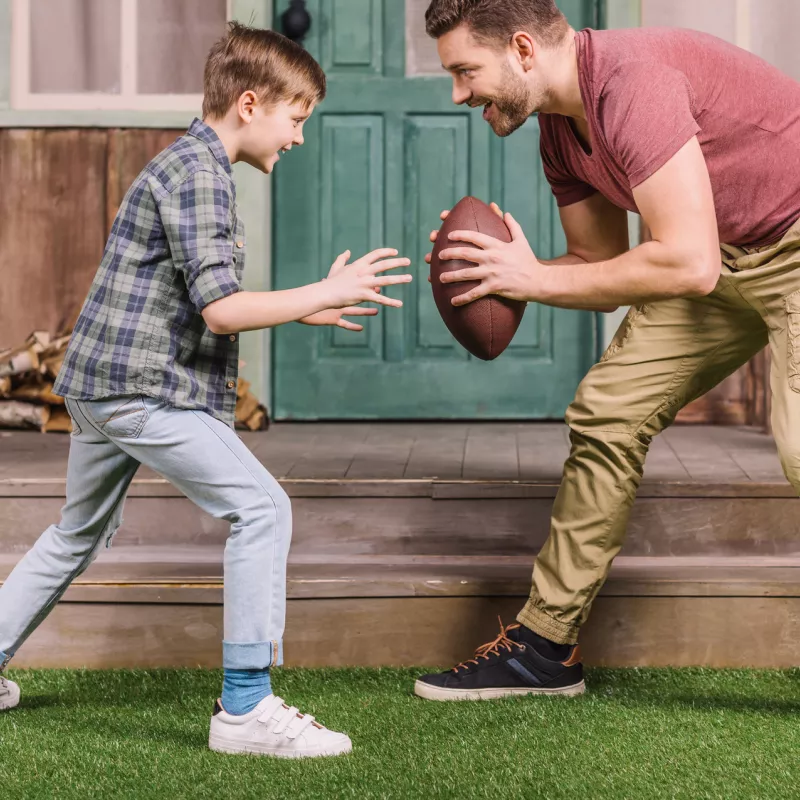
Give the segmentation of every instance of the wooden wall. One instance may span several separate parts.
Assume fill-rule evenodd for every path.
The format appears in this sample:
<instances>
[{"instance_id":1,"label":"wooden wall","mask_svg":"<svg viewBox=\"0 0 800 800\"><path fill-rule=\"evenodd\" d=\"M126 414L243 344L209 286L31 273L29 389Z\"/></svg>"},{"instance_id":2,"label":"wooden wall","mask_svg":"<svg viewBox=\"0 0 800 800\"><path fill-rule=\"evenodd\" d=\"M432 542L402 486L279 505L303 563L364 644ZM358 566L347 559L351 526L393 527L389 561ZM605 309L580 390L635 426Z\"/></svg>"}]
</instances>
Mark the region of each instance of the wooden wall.
<instances>
[{"instance_id":1,"label":"wooden wall","mask_svg":"<svg viewBox=\"0 0 800 800\"><path fill-rule=\"evenodd\" d=\"M146 163L183 132L176 130L127 129L0 129L0 349L21 343L31 331L48 329L52 335L73 325L101 258L107 235L125 191ZM766 428L768 413L768 358L765 352L700 400L680 412L679 421L724 424L750 424Z\"/></svg>"},{"instance_id":2,"label":"wooden wall","mask_svg":"<svg viewBox=\"0 0 800 800\"><path fill-rule=\"evenodd\" d=\"M73 325L101 259L107 235L120 202L132 180L153 156L175 139L183 131L136 129L1 129L0 134L0 307L0 349L18 344L35 328L53 333Z\"/></svg>"}]
</instances>

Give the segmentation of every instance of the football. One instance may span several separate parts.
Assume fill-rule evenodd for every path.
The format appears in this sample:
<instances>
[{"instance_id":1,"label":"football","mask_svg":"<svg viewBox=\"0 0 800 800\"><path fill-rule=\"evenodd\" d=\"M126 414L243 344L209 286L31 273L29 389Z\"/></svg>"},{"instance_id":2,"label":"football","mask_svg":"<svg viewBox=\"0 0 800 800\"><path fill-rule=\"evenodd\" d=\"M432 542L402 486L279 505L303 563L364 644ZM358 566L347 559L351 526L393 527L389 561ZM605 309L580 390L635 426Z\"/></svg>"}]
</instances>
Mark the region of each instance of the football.
<instances>
[{"instance_id":1,"label":"football","mask_svg":"<svg viewBox=\"0 0 800 800\"><path fill-rule=\"evenodd\" d=\"M474 263L463 260L439 260L439 251L456 246L478 248L469 243L448 239L448 233L457 230L477 231L505 242L511 242L511 235L504 221L488 205L474 197L466 196L456 204L442 224L431 254L430 271L433 295L438 311L451 334L469 352L482 360L492 360L501 354L511 342L523 317L526 303L492 295L487 296L462 306L452 306L452 299L467 292L480 282L474 281L443 283L439 279L443 272L473 267Z\"/></svg>"}]
</instances>

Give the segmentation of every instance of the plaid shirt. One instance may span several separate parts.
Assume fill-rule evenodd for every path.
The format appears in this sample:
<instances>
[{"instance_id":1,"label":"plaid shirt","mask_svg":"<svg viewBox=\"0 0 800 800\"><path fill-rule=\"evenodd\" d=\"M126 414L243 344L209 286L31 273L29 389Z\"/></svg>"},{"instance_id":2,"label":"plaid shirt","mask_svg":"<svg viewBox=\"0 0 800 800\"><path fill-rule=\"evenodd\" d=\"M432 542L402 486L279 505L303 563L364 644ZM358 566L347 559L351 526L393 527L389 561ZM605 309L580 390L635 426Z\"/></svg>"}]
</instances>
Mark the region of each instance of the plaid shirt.
<instances>
[{"instance_id":1,"label":"plaid shirt","mask_svg":"<svg viewBox=\"0 0 800 800\"><path fill-rule=\"evenodd\" d=\"M208 329L200 312L206 305L240 290L245 254L244 227L236 212L235 186L230 163L220 139L211 128L196 118L186 133L153 159L137 177L123 200L106 245L103 258L73 332L54 390L62 396L78 399L97 399L134 393L159 398L178 408L203 410L233 426L238 372L238 335L215 335Z\"/></svg>"}]
</instances>

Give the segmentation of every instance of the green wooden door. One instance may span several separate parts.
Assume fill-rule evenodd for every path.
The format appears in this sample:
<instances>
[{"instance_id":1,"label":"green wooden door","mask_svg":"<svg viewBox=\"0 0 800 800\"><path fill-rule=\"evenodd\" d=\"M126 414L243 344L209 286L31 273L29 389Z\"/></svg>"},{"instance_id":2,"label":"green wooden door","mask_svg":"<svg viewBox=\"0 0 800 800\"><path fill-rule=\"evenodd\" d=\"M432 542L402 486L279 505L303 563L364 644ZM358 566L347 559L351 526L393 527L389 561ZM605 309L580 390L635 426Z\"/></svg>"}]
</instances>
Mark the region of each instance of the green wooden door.
<instances>
[{"instance_id":1,"label":"green wooden door","mask_svg":"<svg viewBox=\"0 0 800 800\"><path fill-rule=\"evenodd\" d=\"M328 77L328 96L305 126L305 145L283 156L274 174L274 286L282 290L324 278L336 254L350 248L355 258L376 247L392 246L411 259L416 281L391 291L405 302L403 309L382 309L377 318L367 319L364 333L291 324L273 331L273 408L276 419L560 419L596 352L595 315L530 304L512 345L495 362L483 362L468 355L453 339L437 314L427 277L428 233L439 224L438 213L468 194L497 202L521 223L535 252L545 259L561 253L565 247L556 209L540 165L536 117L507 139L496 138L478 110L452 105L450 77L405 77L405 12L403 0L308 0L313 26L304 46L319 60ZM558 0L575 28L596 26L597 0ZM276 21L288 0L276 0Z\"/></svg>"}]
</instances>

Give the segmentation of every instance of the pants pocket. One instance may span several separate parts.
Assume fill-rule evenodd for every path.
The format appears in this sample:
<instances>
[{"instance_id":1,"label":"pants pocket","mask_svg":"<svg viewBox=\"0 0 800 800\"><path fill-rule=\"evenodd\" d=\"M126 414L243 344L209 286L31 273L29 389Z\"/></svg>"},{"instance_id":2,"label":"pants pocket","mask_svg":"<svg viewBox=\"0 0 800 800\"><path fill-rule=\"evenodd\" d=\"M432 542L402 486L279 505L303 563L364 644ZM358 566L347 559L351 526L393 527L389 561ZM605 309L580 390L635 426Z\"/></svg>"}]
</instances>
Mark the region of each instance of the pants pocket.
<instances>
[{"instance_id":1,"label":"pants pocket","mask_svg":"<svg viewBox=\"0 0 800 800\"><path fill-rule=\"evenodd\" d=\"M612 340L601 358L599 363L603 363L611 358L621 350L640 318L646 313L647 305L638 305L630 308Z\"/></svg>"},{"instance_id":2,"label":"pants pocket","mask_svg":"<svg viewBox=\"0 0 800 800\"><path fill-rule=\"evenodd\" d=\"M785 299L787 318L788 358L788 368L787 372L790 388L794 391L800 393L800 290L789 295Z\"/></svg>"},{"instance_id":3,"label":"pants pocket","mask_svg":"<svg viewBox=\"0 0 800 800\"><path fill-rule=\"evenodd\" d=\"M121 438L134 439L139 437L149 416L146 406L141 396L131 396L92 401L86 402L85 407L100 431L110 438Z\"/></svg>"}]
</instances>

